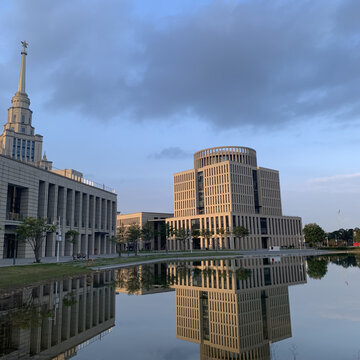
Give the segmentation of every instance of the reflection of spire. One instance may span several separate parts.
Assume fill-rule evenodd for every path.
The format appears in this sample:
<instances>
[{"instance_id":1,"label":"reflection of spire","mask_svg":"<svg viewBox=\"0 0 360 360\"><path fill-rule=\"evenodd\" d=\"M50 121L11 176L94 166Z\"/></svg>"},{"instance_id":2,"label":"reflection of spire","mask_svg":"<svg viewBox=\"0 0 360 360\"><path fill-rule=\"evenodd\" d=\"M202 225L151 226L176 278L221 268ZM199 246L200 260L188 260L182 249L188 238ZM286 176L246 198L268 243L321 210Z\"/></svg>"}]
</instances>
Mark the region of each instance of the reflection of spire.
<instances>
[{"instance_id":1,"label":"reflection of spire","mask_svg":"<svg viewBox=\"0 0 360 360\"><path fill-rule=\"evenodd\" d=\"M23 49L21 53L22 57L21 62L20 76L19 79L18 92L23 93L25 93L25 84L26 66L26 56L27 54L26 49L28 45L29 44L25 41L20 42L22 43Z\"/></svg>"}]
</instances>

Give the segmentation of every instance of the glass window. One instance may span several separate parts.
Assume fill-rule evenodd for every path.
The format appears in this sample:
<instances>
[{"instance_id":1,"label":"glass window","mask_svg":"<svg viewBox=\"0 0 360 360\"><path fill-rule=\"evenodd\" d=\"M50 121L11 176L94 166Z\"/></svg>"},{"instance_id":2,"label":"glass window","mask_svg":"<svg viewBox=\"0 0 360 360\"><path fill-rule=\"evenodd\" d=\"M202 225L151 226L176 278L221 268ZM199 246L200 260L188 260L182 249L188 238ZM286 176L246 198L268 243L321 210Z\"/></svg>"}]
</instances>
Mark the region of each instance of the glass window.
<instances>
[{"instance_id":1,"label":"glass window","mask_svg":"<svg viewBox=\"0 0 360 360\"><path fill-rule=\"evenodd\" d=\"M14 114L13 117L13 122L16 122L16 114Z\"/></svg>"},{"instance_id":2,"label":"glass window","mask_svg":"<svg viewBox=\"0 0 360 360\"><path fill-rule=\"evenodd\" d=\"M22 127L21 130L22 133L25 134L25 127Z\"/></svg>"},{"instance_id":3,"label":"glass window","mask_svg":"<svg viewBox=\"0 0 360 360\"><path fill-rule=\"evenodd\" d=\"M24 123L25 121L25 117L23 114L21 117L21 122Z\"/></svg>"},{"instance_id":4,"label":"glass window","mask_svg":"<svg viewBox=\"0 0 360 360\"><path fill-rule=\"evenodd\" d=\"M16 141L16 137L15 139L14 137L13 142L12 157L15 157Z\"/></svg>"},{"instance_id":5,"label":"glass window","mask_svg":"<svg viewBox=\"0 0 360 360\"><path fill-rule=\"evenodd\" d=\"M36 142L32 141L31 152L31 160L34 161L34 151L35 143Z\"/></svg>"}]
</instances>

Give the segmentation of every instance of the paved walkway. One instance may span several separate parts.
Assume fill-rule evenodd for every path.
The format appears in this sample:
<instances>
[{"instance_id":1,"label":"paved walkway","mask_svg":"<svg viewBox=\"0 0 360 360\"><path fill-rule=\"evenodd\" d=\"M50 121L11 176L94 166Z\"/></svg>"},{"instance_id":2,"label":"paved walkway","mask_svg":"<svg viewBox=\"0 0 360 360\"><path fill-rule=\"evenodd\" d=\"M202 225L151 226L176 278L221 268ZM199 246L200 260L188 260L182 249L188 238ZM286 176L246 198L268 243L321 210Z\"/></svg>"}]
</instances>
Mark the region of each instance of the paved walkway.
<instances>
[{"instance_id":1,"label":"paved walkway","mask_svg":"<svg viewBox=\"0 0 360 360\"><path fill-rule=\"evenodd\" d=\"M139 256L154 255L168 255L169 258L165 260L189 260L198 256L196 255L202 255L198 258L204 258L204 255L208 254L212 258L221 258L237 256L252 257L267 257L290 256L306 256L319 255L332 254L336 252L348 252L346 251L335 251L311 249L293 249L287 250L273 251L258 249L260 250L243 250L239 251L231 250L222 250L225 254L213 256L212 252L221 252L220 250L214 251L193 251L192 253L188 251L184 252L168 252L168 254L164 251L154 252L142 252L138 253ZM26 265L33 264L35 259L33 258L16 258L16 265ZM159 259L157 260L152 260L130 263L108 266L111 267L129 266L147 262L158 262L165 259ZM13 265L13 259L0 259L0 267L9 266ZM56 257L43 257L40 263L56 263L57 261ZM119 256L116 254L112 254L106 255L105 254L101 255L90 256L94 259L103 258L115 258ZM59 262L69 262L73 261L72 256L63 256L59 258ZM177 255L183 255L187 253L187 257L182 258ZM122 256L127 258L127 253L123 253ZM134 253L130 253L129 256L134 256ZM189 258L190 254L194 255L190 258Z\"/></svg>"}]
</instances>

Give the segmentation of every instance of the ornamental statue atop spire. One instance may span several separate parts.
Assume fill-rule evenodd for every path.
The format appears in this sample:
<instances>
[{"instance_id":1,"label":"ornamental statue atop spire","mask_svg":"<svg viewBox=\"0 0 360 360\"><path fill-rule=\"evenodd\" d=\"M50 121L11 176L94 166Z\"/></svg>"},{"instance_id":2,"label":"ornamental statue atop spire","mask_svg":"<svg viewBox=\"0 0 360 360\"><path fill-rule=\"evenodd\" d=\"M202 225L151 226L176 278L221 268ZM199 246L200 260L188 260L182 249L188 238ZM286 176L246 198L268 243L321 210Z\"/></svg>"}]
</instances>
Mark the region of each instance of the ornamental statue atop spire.
<instances>
[{"instance_id":1,"label":"ornamental statue atop spire","mask_svg":"<svg viewBox=\"0 0 360 360\"><path fill-rule=\"evenodd\" d=\"M43 138L41 135L35 134L35 130L32 124L32 112L29 107L30 105L30 100L25 90L26 66L27 47L28 43L25 41L21 41L22 45L20 75L19 80L18 89L11 101L11 106L8 110L8 118L7 122L4 126L3 132L0 136L0 154L22 161L31 163L34 165L51 170L51 162L46 160L46 168L42 162L42 144Z\"/></svg>"}]
</instances>

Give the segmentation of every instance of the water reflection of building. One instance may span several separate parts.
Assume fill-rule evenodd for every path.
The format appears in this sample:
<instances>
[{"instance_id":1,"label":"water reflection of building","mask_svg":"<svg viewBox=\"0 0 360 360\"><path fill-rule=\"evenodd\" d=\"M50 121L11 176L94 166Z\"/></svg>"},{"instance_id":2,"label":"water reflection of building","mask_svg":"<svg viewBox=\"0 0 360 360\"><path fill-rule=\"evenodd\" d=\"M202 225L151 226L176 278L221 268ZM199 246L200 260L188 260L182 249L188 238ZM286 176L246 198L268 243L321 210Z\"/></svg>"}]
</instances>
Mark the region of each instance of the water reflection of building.
<instances>
[{"instance_id":1,"label":"water reflection of building","mask_svg":"<svg viewBox=\"0 0 360 360\"><path fill-rule=\"evenodd\" d=\"M68 359L75 355L80 349L110 332L115 323L115 288L113 283L114 277L113 270L71 279L56 281L30 289L25 289L20 292L6 296L0 297L0 358L8 360L13 359Z\"/></svg>"},{"instance_id":2,"label":"water reflection of building","mask_svg":"<svg viewBox=\"0 0 360 360\"><path fill-rule=\"evenodd\" d=\"M144 295L174 291L169 286L168 282L167 263L156 263L154 264L141 265L137 267L124 268L115 270L116 293L128 293L136 295Z\"/></svg>"},{"instance_id":3,"label":"water reflection of building","mask_svg":"<svg viewBox=\"0 0 360 360\"><path fill-rule=\"evenodd\" d=\"M305 262L299 257L287 257L278 262L273 262L269 259L253 258L237 260L203 261L194 263L190 266L171 265L169 271L177 280L177 284L173 286L176 292L177 337L184 340L200 344L201 360L218 359L270 359L270 343L279 341L291 337L291 327L288 286L306 282Z\"/></svg>"}]
</instances>

